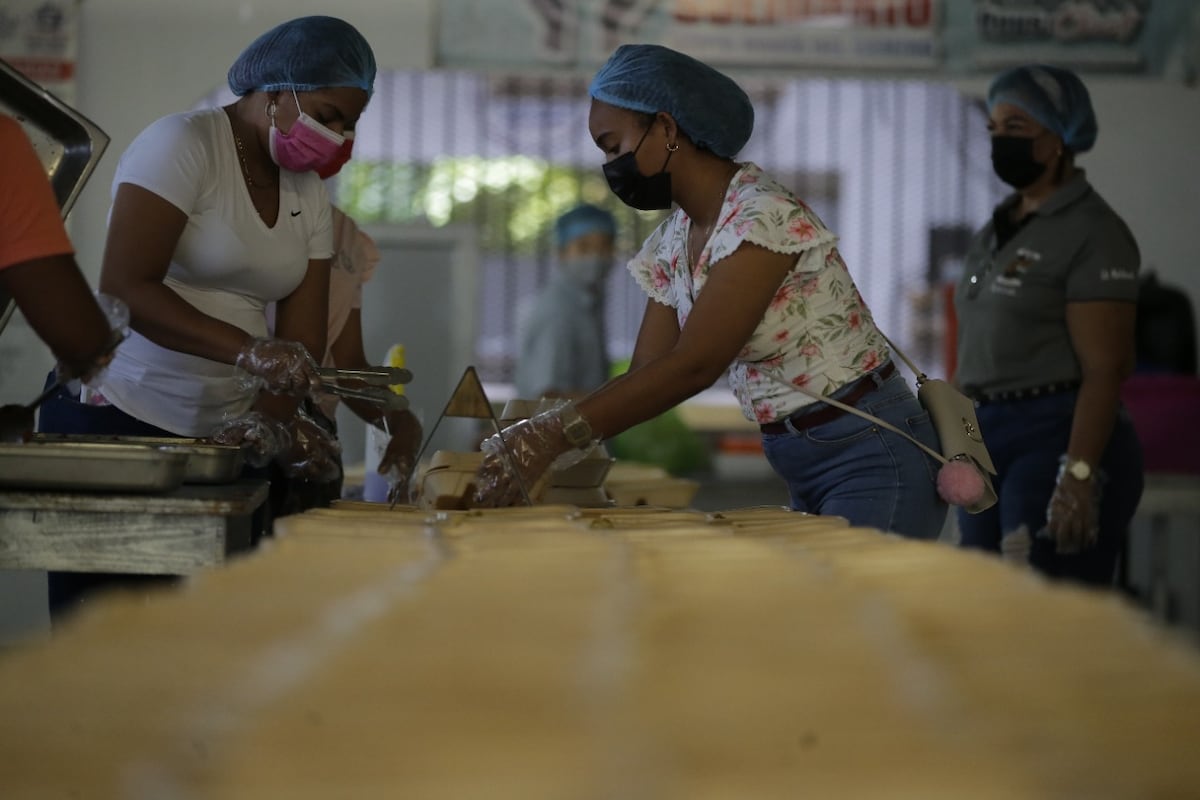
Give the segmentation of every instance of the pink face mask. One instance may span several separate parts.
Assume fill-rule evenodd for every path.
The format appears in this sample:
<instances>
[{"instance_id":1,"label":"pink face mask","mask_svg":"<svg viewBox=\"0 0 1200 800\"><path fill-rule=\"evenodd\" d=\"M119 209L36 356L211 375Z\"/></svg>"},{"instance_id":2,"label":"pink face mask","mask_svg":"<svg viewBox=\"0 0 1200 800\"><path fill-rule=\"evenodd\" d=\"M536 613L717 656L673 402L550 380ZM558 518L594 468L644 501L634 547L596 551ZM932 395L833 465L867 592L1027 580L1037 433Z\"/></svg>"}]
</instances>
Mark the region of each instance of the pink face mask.
<instances>
[{"instance_id":1,"label":"pink face mask","mask_svg":"<svg viewBox=\"0 0 1200 800\"><path fill-rule=\"evenodd\" d=\"M284 169L295 172L303 172L315 170L328 163L337 156L343 145L344 137L326 127L305 113L300 107L297 95L293 89L293 95L300 115L287 134L282 133L275 125L275 104L268 107L271 124L269 142L270 155L277 165Z\"/></svg>"},{"instance_id":2,"label":"pink face mask","mask_svg":"<svg viewBox=\"0 0 1200 800\"><path fill-rule=\"evenodd\" d=\"M332 159L318 168L316 170L320 178L327 179L337 174L346 163L350 160L354 142L354 131L347 131L344 136L344 141L341 147Z\"/></svg>"}]
</instances>

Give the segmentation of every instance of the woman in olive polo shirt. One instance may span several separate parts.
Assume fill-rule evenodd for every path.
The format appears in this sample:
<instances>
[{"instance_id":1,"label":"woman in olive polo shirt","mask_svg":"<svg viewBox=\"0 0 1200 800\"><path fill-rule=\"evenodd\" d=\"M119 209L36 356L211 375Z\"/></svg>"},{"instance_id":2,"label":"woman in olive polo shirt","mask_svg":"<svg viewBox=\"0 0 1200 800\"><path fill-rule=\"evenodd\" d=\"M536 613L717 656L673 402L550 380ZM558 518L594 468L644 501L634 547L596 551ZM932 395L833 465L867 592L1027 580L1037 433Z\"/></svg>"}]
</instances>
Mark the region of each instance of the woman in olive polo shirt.
<instances>
[{"instance_id":1,"label":"woman in olive polo shirt","mask_svg":"<svg viewBox=\"0 0 1200 800\"><path fill-rule=\"evenodd\" d=\"M1015 189L973 240L954 302L959 323L956 382L979 402L978 418L998 470L999 504L979 515L959 514L962 546L1003 552L1051 575L1102 585L1111 584L1126 532L1143 489L1141 446L1119 399L1120 385L1134 365L1134 327L1140 259L1137 244L1125 223L1090 185L1074 158L1092 147L1098 130L1086 86L1072 72L1042 64L1010 69L993 80L988 93L993 167L1000 178Z\"/></svg>"}]
</instances>

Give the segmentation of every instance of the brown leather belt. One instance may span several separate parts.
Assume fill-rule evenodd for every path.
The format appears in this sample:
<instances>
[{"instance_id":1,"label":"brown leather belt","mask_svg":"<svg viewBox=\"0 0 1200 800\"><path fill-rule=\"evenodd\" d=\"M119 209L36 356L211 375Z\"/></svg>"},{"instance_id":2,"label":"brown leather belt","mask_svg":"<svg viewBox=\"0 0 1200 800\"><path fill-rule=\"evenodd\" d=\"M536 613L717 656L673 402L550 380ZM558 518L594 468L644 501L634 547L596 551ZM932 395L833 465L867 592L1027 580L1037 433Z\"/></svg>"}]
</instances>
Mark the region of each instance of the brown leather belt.
<instances>
[{"instance_id":1,"label":"brown leather belt","mask_svg":"<svg viewBox=\"0 0 1200 800\"><path fill-rule=\"evenodd\" d=\"M833 421L847 413L838 408L820 402L802 407L786 419L760 424L760 429L763 434L779 434L803 430ZM890 360L882 367L859 378L839 391L845 391L845 394L833 394L836 400L853 407L867 394L878 387L877 381L882 382L895 373L895 365ZM791 428L786 424L791 421Z\"/></svg>"}]
</instances>

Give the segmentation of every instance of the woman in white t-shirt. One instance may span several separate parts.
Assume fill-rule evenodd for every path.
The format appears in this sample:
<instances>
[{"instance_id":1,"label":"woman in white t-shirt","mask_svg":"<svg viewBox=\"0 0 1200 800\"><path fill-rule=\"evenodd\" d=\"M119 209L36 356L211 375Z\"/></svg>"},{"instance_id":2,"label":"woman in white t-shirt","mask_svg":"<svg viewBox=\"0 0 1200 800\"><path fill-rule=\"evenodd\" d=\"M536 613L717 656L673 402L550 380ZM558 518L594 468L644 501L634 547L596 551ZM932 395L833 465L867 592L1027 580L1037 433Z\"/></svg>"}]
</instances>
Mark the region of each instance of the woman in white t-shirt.
<instances>
[{"instance_id":1,"label":"woman in white t-shirt","mask_svg":"<svg viewBox=\"0 0 1200 800\"><path fill-rule=\"evenodd\" d=\"M262 461L272 457L289 472L317 472L329 467L329 442L295 413L299 398L316 386L316 360L326 349L325 325L332 240L329 198L316 170L339 157L347 143L342 131L353 127L371 96L376 69L371 47L353 26L333 17L305 17L283 23L254 40L230 68L227 80L238 99L226 107L173 114L150 124L124 152L117 167L100 286L130 307L132 331L96 392L85 398L85 405L107 409L99 415L51 409L50 419L77 432L157 433L255 443ZM279 307L274 339L269 337L264 308L273 301Z\"/></svg>"},{"instance_id":2,"label":"woman in white t-shirt","mask_svg":"<svg viewBox=\"0 0 1200 800\"><path fill-rule=\"evenodd\" d=\"M621 46L591 81L590 133L608 159L603 168L611 189L627 204L642 210L677 208L650 237L628 267L649 298L629 371L579 401L515 425L503 433L521 475L514 476L492 440L476 481L476 503L497 506L520 500L520 483L530 486L555 459L649 419L709 386L726 370L745 417L760 424L767 459L786 482L795 510L847 517L852 523L926 539L938 536L947 511L935 488L935 463L910 441L807 395L802 388L878 416L933 448L938 444L929 417L891 363L887 342L876 326L836 247L836 239L811 209L754 165L733 160L752 133L753 109L744 91L725 75L681 53L656 45Z\"/></svg>"},{"instance_id":3,"label":"woman in white t-shirt","mask_svg":"<svg viewBox=\"0 0 1200 800\"><path fill-rule=\"evenodd\" d=\"M336 445L330 436L297 411L300 399L317 386L316 358L324 354L332 240L329 199L317 170L345 154L344 130L353 128L372 94L377 65L369 44L353 26L333 17L309 16L282 23L254 40L229 69L227 82L238 99L225 107L174 114L151 123L124 152L116 171L100 287L129 305L132 331L96 390L80 400L61 393L45 406L40 429L53 432L202 437L243 444L258 468L270 462L289 476L323 477L336 470ZM276 336L268 336L265 307L277 303Z\"/></svg>"}]
</instances>

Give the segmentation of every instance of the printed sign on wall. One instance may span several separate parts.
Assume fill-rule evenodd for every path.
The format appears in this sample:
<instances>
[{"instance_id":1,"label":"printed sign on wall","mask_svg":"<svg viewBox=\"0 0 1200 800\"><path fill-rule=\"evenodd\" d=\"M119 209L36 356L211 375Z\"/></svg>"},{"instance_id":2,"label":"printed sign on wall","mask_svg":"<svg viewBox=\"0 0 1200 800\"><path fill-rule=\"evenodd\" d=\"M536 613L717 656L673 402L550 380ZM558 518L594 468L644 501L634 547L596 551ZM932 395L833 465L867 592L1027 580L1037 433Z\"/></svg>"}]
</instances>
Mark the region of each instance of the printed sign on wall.
<instances>
[{"instance_id":1,"label":"printed sign on wall","mask_svg":"<svg viewBox=\"0 0 1200 800\"><path fill-rule=\"evenodd\" d=\"M0 0L0 57L25 75L68 103L74 100L78 39L79 0Z\"/></svg>"},{"instance_id":2,"label":"printed sign on wall","mask_svg":"<svg viewBox=\"0 0 1200 800\"><path fill-rule=\"evenodd\" d=\"M510 0L445 0L440 4L439 61L442 65L548 63L594 65L601 63L620 43L654 42L680 49L711 63L730 66L930 68L939 61L939 0Z\"/></svg>"},{"instance_id":3,"label":"printed sign on wall","mask_svg":"<svg viewBox=\"0 0 1200 800\"><path fill-rule=\"evenodd\" d=\"M1151 10L1151 0L976 0L976 43L972 50L973 62L980 67L994 67L1040 61L1083 67L1115 69L1141 69L1146 65L1141 47Z\"/></svg>"},{"instance_id":4,"label":"printed sign on wall","mask_svg":"<svg viewBox=\"0 0 1200 800\"><path fill-rule=\"evenodd\" d=\"M833 0L801 2L706 2L702 0L682 0L675 2L663 42L712 63L753 66L819 66L861 68L933 67L938 59L936 3L932 0Z\"/></svg>"}]
</instances>

